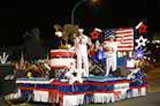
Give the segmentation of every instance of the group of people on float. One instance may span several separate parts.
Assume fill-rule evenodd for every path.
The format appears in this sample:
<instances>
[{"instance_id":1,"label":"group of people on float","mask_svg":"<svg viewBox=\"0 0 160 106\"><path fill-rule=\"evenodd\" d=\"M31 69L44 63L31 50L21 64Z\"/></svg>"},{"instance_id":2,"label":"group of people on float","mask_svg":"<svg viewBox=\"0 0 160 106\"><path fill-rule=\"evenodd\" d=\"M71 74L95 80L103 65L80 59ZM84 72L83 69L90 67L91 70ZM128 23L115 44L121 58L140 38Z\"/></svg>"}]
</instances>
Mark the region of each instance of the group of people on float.
<instances>
[{"instance_id":1,"label":"group of people on float","mask_svg":"<svg viewBox=\"0 0 160 106\"><path fill-rule=\"evenodd\" d=\"M110 74L110 70L115 71L117 68L117 49L119 44L123 42L123 37L122 37L120 42L115 42L116 37L115 35L111 35L106 38L105 37L103 42L101 42L99 38L102 37L102 30L98 28L95 28L92 32L90 37L86 36L83 32L85 31L81 28L79 28L78 31L76 38L74 42L74 46L77 58L77 69L84 69L84 76L87 77L89 76L89 65L88 58L88 54L89 52L91 56L92 55L99 49L103 50L105 52L106 56L106 71L105 76L108 76Z\"/></svg>"}]
</instances>

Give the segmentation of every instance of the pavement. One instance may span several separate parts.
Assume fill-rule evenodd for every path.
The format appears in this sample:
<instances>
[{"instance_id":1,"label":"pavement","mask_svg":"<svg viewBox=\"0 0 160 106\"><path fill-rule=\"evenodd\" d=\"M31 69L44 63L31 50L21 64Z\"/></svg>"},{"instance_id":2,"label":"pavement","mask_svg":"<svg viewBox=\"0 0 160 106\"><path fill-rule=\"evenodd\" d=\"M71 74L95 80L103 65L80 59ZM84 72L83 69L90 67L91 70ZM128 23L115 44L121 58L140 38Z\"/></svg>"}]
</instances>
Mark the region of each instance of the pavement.
<instances>
[{"instance_id":1,"label":"pavement","mask_svg":"<svg viewBox=\"0 0 160 106\"><path fill-rule=\"evenodd\" d=\"M147 72L148 86L149 84L148 88L148 92L156 92L160 91L160 66L157 67L153 69L148 72Z\"/></svg>"}]
</instances>

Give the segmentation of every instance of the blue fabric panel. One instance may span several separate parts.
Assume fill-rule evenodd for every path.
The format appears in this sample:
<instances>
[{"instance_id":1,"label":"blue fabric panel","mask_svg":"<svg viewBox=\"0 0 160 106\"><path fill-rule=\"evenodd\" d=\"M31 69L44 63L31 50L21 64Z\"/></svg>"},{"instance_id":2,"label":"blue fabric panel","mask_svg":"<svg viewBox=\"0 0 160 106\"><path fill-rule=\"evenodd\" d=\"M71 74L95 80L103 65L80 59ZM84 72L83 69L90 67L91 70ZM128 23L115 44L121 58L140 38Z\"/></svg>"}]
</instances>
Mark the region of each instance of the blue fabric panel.
<instances>
[{"instance_id":1,"label":"blue fabric panel","mask_svg":"<svg viewBox=\"0 0 160 106\"><path fill-rule=\"evenodd\" d=\"M127 58L117 58L117 67L121 68L122 67L126 67L126 64Z\"/></svg>"}]
</instances>

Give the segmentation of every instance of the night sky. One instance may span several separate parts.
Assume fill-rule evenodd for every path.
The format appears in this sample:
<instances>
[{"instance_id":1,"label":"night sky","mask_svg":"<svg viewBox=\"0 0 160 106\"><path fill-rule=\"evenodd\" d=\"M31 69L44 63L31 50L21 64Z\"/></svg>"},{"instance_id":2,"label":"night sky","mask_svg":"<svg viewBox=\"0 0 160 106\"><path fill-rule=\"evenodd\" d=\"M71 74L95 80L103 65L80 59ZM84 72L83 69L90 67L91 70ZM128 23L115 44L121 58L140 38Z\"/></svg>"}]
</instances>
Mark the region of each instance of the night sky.
<instances>
[{"instance_id":1,"label":"night sky","mask_svg":"<svg viewBox=\"0 0 160 106\"><path fill-rule=\"evenodd\" d=\"M41 1L37 0L14 0L10 1L6 0L5 1L0 3L0 37L1 35L0 42L0 46L3 45L11 46L13 45L17 45L21 43L22 35L27 31L35 27L39 28L41 32L40 37L44 39L50 38L54 33L53 25L57 23L63 25L70 22L71 11L74 6L74 4L78 2L80 0L45 0ZM107 28L111 28L125 26L132 26L136 24L141 20L145 19L146 18L148 20L149 30L152 31L160 32L160 12L159 14L160 6L160 2L157 0L104 0L100 0L99 4L94 5L88 2L84 3L79 7L77 9L75 13L75 23L78 24L83 27L98 27L103 29Z\"/></svg>"}]
</instances>

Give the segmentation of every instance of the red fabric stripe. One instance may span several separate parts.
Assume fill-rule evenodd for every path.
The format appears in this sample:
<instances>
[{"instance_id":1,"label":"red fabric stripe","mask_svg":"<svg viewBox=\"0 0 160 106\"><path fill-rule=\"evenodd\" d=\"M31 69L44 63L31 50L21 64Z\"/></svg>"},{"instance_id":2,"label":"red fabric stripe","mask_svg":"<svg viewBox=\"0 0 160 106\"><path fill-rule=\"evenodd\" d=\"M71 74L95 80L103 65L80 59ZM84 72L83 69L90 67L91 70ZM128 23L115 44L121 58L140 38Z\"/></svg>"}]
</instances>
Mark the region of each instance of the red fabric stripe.
<instances>
[{"instance_id":1,"label":"red fabric stripe","mask_svg":"<svg viewBox=\"0 0 160 106\"><path fill-rule=\"evenodd\" d=\"M69 95L82 94L88 94L101 93L114 93L118 91L110 90L99 90L88 92L61 92L58 90L46 90L42 89L30 88L19 88L17 89L24 90L35 90L42 91L46 91L54 93L65 94ZM148 87L148 85L141 85L143 86L134 87L130 87L129 90L138 89L142 88L143 87Z\"/></svg>"},{"instance_id":2,"label":"red fabric stripe","mask_svg":"<svg viewBox=\"0 0 160 106\"><path fill-rule=\"evenodd\" d=\"M132 37L134 35L130 34L126 35L122 34L123 35L115 35L118 37Z\"/></svg>"},{"instance_id":3,"label":"red fabric stripe","mask_svg":"<svg viewBox=\"0 0 160 106\"><path fill-rule=\"evenodd\" d=\"M127 52L125 51L129 52L133 52L133 50L118 50L118 52Z\"/></svg>"},{"instance_id":4,"label":"red fabric stripe","mask_svg":"<svg viewBox=\"0 0 160 106\"><path fill-rule=\"evenodd\" d=\"M117 32L117 31L114 33L119 34L128 34L133 35L133 32L131 31L121 32Z\"/></svg>"},{"instance_id":5,"label":"red fabric stripe","mask_svg":"<svg viewBox=\"0 0 160 106\"><path fill-rule=\"evenodd\" d=\"M124 42L121 44L133 44L133 42Z\"/></svg>"},{"instance_id":6,"label":"red fabric stripe","mask_svg":"<svg viewBox=\"0 0 160 106\"><path fill-rule=\"evenodd\" d=\"M17 89L24 90L33 90L44 91L55 92L59 92L59 90L48 89L40 88L34 88L36 87L32 88L26 88L22 87Z\"/></svg>"},{"instance_id":7,"label":"red fabric stripe","mask_svg":"<svg viewBox=\"0 0 160 106\"><path fill-rule=\"evenodd\" d=\"M75 56L70 56L66 55L60 56L56 55L52 55L51 54L50 59L55 58L75 58Z\"/></svg>"},{"instance_id":8,"label":"red fabric stripe","mask_svg":"<svg viewBox=\"0 0 160 106\"><path fill-rule=\"evenodd\" d=\"M50 54L50 58L54 58L56 56L57 57L61 57L59 58L64 57L74 57L75 54L70 52L51 52Z\"/></svg>"},{"instance_id":9,"label":"red fabric stripe","mask_svg":"<svg viewBox=\"0 0 160 106\"><path fill-rule=\"evenodd\" d=\"M144 87L148 87L148 85L141 85L143 86L134 87L130 87L129 90L138 89Z\"/></svg>"},{"instance_id":10,"label":"red fabric stripe","mask_svg":"<svg viewBox=\"0 0 160 106\"><path fill-rule=\"evenodd\" d=\"M67 66L51 66L51 68L52 70L57 69L71 69L71 67Z\"/></svg>"},{"instance_id":11,"label":"red fabric stripe","mask_svg":"<svg viewBox=\"0 0 160 106\"><path fill-rule=\"evenodd\" d=\"M132 81L128 81L126 80L124 81L119 81L115 83L107 83L109 82L105 83L74 83L74 85L111 85L123 83L130 83ZM62 83L58 82L54 83L56 82L52 83L52 85L58 85L56 86L65 85L69 85L70 86L72 84L66 83Z\"/></svg>"},{"instance_id":12,"label":"red fabric stripe","mask_svg":"<svg viewBox=\"0 0 160 106\"><path fill-rule=\"evenodd\" d=\"M133 39L123 39L123 43L125 41L133 41ZM115 40L120 42L121 40L120 39L118 40L119 39Z\"/></svg>"},{"instance_id":13,"label":"red fabric stripe","mask_svg":"<svg viewBox=\"0 0 160 106\"><path fill-rule=\"evenodd\" d=\"M133 48L133 46L118 46L118 48Z\"/></svg>"},{"instance_id":14,"label":"red fabric stripe","mask_svg":"<svg viewBox=\"0 0 160 106\"><path fill-rule=\"evenodd\" d=\"M116 29L120 31L125 30L133 30L133 28L129 27L131 28L118 28Z\"/></svg>"}]
</instances>

